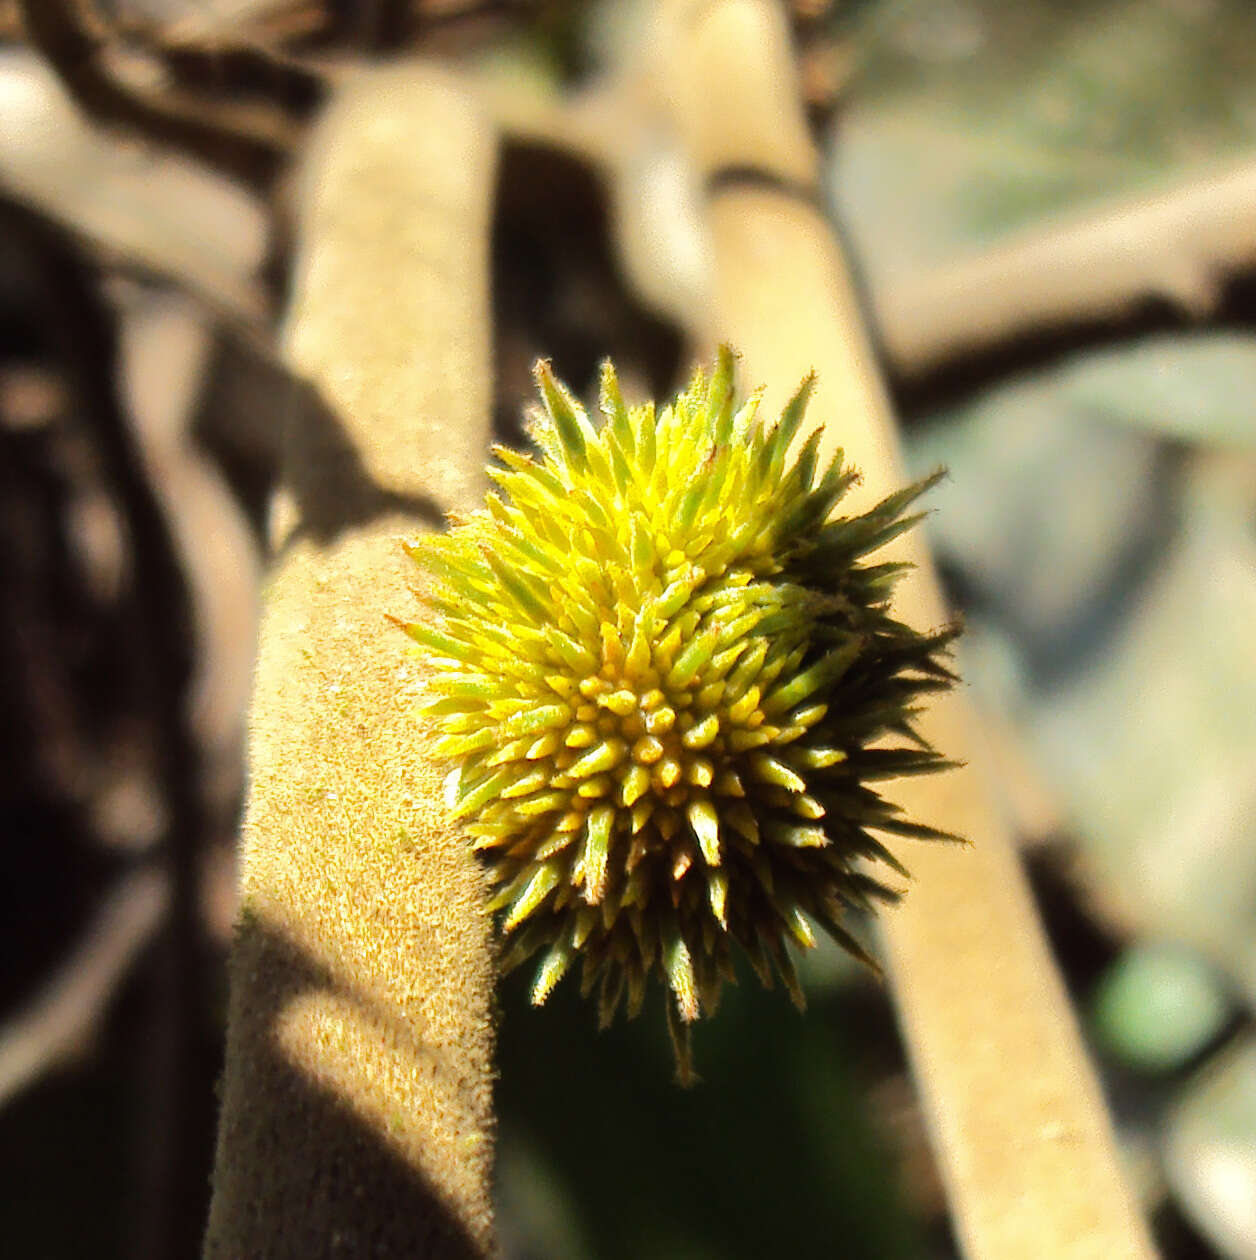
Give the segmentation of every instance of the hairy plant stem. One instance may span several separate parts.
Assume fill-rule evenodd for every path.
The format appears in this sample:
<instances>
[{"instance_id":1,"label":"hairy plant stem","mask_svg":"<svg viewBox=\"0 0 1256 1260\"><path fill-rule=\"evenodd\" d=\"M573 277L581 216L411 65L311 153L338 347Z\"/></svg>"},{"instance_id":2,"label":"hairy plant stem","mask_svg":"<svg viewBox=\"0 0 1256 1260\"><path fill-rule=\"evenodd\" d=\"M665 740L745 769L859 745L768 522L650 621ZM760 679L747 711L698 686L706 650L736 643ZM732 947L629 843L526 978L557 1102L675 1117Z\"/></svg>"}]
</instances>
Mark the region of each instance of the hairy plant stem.
<instances>
[{"instance_id":1,"label":"hairy plant stem","mask_svg":"<svg viewBox=\"0 0 1256 1260\"><path fill-rule=\"evenodd\" d=\"M205 1251L208 1257L463 1256L491 1253L491 1004L493 969L484 884L469 845L450 823L413 700L421 679L384 613L405 604L410 576L400 542L479 499L490 412L488 232L497 140L451 77L419 64L358 73L341 88L318 127L297 191L298 251L286 340L288 359L317 390L287 425L284 498L275 511L278 558L267 590L251 719L249 800L242 849L242 912L232 959L228 1046L215 1184Z\"/></svg>"},{"instance_id":2,"label":"hairy plant stem","mask_svg":"<svg viewBox=\"0 0 1256 1260\"><path fill-rule=\"evenodd\" d=\"M965 1252L994 1260L1150 1256L1151 1246L1122 1180L1106 1110L1035 914L1026 883L983 775L984 758L977 724L962 691L940 697L920 720L920 730L947 755L969 763L961 772L893 783L887 794L914 816L972 841L967 852L927 844L905 856L915 878L902 906L885 914L885 931L894 990ZM821 458L840 445L865 478L860 491L870 502L904 483L895 427L846 262L816 199L817 159L803 124L783 13L767 0L658 0L676 124L708 187L705 216L713 254L714 298L702 332L710 341L728 339L744 353L747 379L770 382L768 410L811 368L819 372L812 416L827 420ZM923 538L911 530L897 552L917 566L896 591L896 610L911 625L942 624L947 614Z\"/></svg>"}]
</instances>

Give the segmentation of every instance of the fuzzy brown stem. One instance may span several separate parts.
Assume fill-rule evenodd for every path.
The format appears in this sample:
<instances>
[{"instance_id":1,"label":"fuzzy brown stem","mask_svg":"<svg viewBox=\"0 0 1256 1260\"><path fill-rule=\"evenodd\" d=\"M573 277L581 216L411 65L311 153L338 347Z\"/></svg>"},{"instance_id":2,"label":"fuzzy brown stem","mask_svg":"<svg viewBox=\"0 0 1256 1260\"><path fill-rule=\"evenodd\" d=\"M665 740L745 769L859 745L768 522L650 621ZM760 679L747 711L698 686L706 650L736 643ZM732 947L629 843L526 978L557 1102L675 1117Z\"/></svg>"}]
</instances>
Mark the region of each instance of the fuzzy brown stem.
<instances>
[{"instance_id":1,"label":"fuzzy brown stem","mask_svg":"<svg viewBox=\"0 0 1256 1260\"><path fill-rule=\"evenodd\" d=\"M206 1257L444 1257L491 1254L491 946L482 875L464 838L447 822L439 770L427 756L428 732L413 716L421 677L388 613L412 614L411 567L400 542L478 500L490 410L488 240L497 140L453 79L429 68L400 65L357 75L340 90L318 128L298 192L298 256L286 337L289 360L318 391L287 431L286 498L275 518L281 551L266 594L250 730L250 790L242 852L242 913L232 959L227 1066Z\"/></svg>"},{"instance_id":2,"label":"fuzzy brown stem","mask_svg":"<svg viewBox=\"0 0 1256 1260\"><path fill-rule=\"evenodd\" d=\"M915 818L971 839L970 850L922 844L905 856L916 877L902 907L885 916L893 985L966 1254L996 1260L1150 1256L1150 1244L1121 1178L1107 1114L1007 834L984 778L980 735L965 696L957 690L933 705L920 726L945 754L968 761L964 771L895 783L889 794ZM785 23L779 6L762 0L661 0L675 117L691 157L708 179L707 223L714 256L714 297L705 336L730 341L745 354L747 380L769 382L768 415L810 368L820 374L809 414L825 420L828 455L840 444L865 477L858 494L863 505L903 484L896 432L846 263L813 194L817 161L802 121ZM912 625L938 626L947 616L923 538L916 533L902 550L918 567L899 589L895 611Z\"/></svg>"}]
</instances>

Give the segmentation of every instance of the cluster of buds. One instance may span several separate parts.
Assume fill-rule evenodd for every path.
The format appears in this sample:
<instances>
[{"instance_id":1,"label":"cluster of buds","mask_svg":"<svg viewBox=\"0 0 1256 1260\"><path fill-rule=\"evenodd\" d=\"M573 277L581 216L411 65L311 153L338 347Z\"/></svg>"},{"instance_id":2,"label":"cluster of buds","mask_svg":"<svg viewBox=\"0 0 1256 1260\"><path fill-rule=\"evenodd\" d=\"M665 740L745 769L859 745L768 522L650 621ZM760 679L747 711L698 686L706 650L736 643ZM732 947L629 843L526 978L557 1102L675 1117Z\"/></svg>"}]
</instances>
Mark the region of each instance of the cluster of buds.
<instances>
[{"instance_id":1,"label":"cluster of buds","mask_svg":"<svg viewBox=\"0 0 1256 1260\"><path fill-rule=\"evenodd\" d=\"M542 363L536 373L544 405L529 420L536 457L499 447L486 507L409 549L424 571L425 617L404 627L430 660L427 714L439 727L436 755L451 759L450 806L489 866L510 966L541 952L532 998L540 1004L576 961L606 1023L623 1003L635 1015L654 975L671 990L667 1008L682 1074L689 1073L688 1024L715 1005L739 949L766 984L775 969L798 1002L802 1000L787 943L810 947L817 925L860 958L864 953L847 929L848 912L896 895L878 876L878 865L905 875L885 837L947 838L925 824L907 820L873 786L881 780L947 765L912 729L921 696L954 682L944 658L953 629L919 632L894 619L888 601L904 565L864 560L919 518L905 513L930 482L913 485L858 516L833 515L857 475L837 458L817 469L818 431L788 460L812 386L807 379L771 428L758 420L758 396L738 406L727 349L669 405L626 407L610 363L602 370L600 427Z\"/></svg>"}]
</instances>

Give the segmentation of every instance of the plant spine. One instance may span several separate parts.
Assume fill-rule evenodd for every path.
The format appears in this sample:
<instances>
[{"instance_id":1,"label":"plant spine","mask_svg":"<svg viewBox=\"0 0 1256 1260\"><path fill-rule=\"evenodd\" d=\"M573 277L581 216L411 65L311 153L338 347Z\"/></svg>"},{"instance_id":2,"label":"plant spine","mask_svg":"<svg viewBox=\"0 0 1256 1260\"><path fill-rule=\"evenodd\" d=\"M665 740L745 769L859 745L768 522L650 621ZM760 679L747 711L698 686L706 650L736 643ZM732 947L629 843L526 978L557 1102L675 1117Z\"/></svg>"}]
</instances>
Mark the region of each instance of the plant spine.
<instances>
[{"instance_id":1,"label":"plant spine","mask_svg":"<svg viewBox=\"0 0 1256 1260\"><path fill-rule=\"evenodd\" d=\"M531 996L539 1005L577 960L605 1024L625 1001L630 1015L640 1010L651 975L663 978L673 997L666 1005L683 1076L689 1073L688 1027L734 977L735 945L767 984L775 968L799 1005L802 999L787 944L812 947L817 924L855 955L866 956L845 925L848 911L897 896L877 875L876 866L907 874L879 837L954 838L902 816L873 786L881 779L939 769L949 763L916 736L911 721L921 698L954 682L943 658L954 629L922 633L896 621L888 608L892 587L907 565L864 560L919 518L904 513L934 479L908 487L860 516L832 515L856 475L838 456L817 470L818 430L787 460L813 384L808 377L772 428L758 420L758 395L738 407L733 392L733 356L724 348L710 377L699 371L683 393L656 415L653 405L626 407L611 364L603 365L600 427L541 362L535 371L544 405L529 418L538 458L498 446L486 507L408 549L425 572L426 618L404 626L433 666L426 713L441 729L435 752L454 761L452 809L489 866L510 966L542 952Z\"/></svg>"}]
</instances>

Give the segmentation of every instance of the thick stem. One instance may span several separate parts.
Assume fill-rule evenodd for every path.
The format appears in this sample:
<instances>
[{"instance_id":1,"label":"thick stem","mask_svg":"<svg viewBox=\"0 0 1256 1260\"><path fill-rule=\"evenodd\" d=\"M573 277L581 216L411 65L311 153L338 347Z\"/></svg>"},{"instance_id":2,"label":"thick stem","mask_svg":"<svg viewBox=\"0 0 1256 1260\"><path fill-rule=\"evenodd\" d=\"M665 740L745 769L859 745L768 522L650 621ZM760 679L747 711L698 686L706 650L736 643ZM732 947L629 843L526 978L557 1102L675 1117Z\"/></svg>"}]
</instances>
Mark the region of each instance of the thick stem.
<instances>
[{"instance_id":1,"label":"thick stem","mask_svg":"<svg viewBox=\"0 0 1256 1260\"><path fill-rule=\"evenodd\" d=\"M287 356L315 388L295 406L287 431L285 501L275 513L280 554L267 590L251 719L250 790L242 853L242 915L233 952L228 1054L214 1191L205 1254L210 1257L459 1256L491 1253L491 948L482 877L467 843L446 820L440 772L426 755L427 731L413 716L421 678L388 614L412 615L411 568L400 542L478 499L490 414L488 234L496 139L450 77L416 65L400 65L357 75L337 94L320 125L298 189L298 257L287 331Z\"/></svg>"},{"instance_id":2,"label":"thick stem","mask_svg":"<svg viewBox=\"0 0 1256 1260\"><path fill-rule=\"evenodd\" d=\"M967 700L960 690L935 703L920 725L946 755L967 760L965 770L893 784L890 793L916 819L969 838L970 850L923 844L904 855L916 878L901 908L886 915L885 929L895 992L965 1251L992 1260L1150 1256L1150 1244L1122 1181L1106 1111L1006 832L983 775L984 754ZM825 440L829 455L840 445L865 476L859 492L863 505L903 484L896 431L845 260L812 194L817 160L802 124L783 13L765 0L661 0L676 120L692 159L709 181L706 215L714 259L714 297L705 336L730 340L745 355L747 381L769 383L768 413L811 367L820 375L810 414L828 421ZM901 551L918 565L897 593L897 612L913 625L938 626L947 616L922 536L914 534Z\"/></svg>"}]
</instances>

